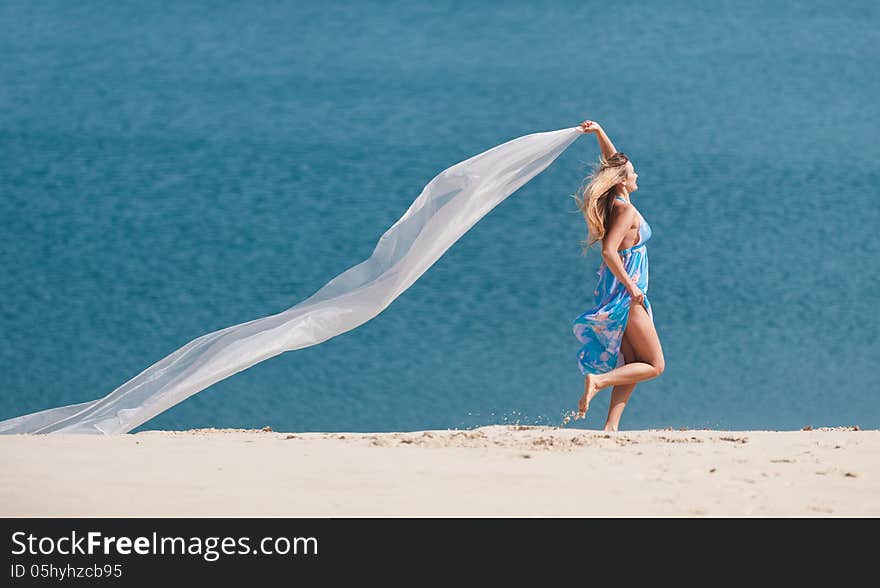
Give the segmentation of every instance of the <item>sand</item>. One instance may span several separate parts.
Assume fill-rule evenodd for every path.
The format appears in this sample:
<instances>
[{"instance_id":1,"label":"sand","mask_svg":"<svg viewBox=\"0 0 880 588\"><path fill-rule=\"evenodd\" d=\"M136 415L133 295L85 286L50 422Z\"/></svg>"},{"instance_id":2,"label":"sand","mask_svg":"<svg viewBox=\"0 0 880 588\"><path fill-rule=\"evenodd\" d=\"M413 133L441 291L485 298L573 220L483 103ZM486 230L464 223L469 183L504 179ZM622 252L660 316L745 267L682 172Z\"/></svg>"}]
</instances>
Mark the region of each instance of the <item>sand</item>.
<instances>
[{"instance_id":1,"label":"sand","mask_svg":"<svg viewBox=\"0 0 880 588\"><path fill-rule=\"evenodd\" d=\"M475 429L379 433L280 433L269 430L229 430L151 431L119 436L43 435L0 435L0 515L5 517L290 516L341 517L378 516L504 516L823 517L880 516L880 431L845 427L792 431L648 430L611 433L545 426L488 426Z\"/></svg>"}]
</instances>

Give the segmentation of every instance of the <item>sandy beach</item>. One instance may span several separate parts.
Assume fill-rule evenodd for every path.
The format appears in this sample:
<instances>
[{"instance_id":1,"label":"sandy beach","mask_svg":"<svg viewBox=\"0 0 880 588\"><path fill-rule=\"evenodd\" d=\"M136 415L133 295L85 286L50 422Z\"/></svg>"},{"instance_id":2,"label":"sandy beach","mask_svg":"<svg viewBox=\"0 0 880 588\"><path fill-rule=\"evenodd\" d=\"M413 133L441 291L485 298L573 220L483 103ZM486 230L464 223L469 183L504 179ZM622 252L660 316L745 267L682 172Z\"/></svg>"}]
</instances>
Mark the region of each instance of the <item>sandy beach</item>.
<instances>
[{"instance_id":1,"label":"sandy beach","mask_svg":"<svg viewBox=\"0 0 880 588\"><path fill-rule=\"evenodd\" d=\"M203 429L186 431L149 431L121 436L25 435L0 436L0 515L5 517L78 516L318 516L323 517L396 516L880 516L880 431L843 427L788 431L648 430L611 433L553 427L519 426L488 426L475 429L379 433L283 433L266 430Z\"/></svg>"}]
</instances>

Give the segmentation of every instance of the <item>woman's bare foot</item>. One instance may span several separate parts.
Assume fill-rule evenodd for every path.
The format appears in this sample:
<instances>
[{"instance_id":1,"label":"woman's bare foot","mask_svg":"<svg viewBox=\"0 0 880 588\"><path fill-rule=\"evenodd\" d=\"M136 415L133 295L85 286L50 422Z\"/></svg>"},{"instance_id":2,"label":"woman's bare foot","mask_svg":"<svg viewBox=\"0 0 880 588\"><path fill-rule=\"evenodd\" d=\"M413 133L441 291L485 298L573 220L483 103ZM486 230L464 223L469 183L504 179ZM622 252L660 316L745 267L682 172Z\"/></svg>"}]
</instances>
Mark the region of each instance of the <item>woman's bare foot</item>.
<instances>
[{"instance_id":1,"label":"woman's bare foot","mask_svg":"<svg viewBox=\"0 0 880 588\"><path fill-rule=\"evenodd\" d=\"M578 404L578 412L575 418L584 418L589 406L590 402L600 390L597 380L597 375L593 374L587 374L585 381L585 391Z\"/></svg>"}]
</instances>

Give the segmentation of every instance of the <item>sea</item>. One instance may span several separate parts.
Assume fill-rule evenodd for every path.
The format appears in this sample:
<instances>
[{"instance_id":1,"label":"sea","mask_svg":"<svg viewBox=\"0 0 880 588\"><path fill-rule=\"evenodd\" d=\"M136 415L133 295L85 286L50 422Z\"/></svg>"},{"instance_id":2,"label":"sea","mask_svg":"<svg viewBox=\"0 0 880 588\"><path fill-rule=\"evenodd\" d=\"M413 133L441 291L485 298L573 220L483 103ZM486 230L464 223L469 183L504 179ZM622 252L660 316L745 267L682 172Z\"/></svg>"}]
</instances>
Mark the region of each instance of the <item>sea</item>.
<instances>
[{"instance_id":1,"label":"sea","mask_svg":"<svg viewBox=\"0 0 880 588\"><path fill-rule=\"evenodd\" d=\"M202 334L283 311L308 297L336 275L369 257L378 240L439 171L517 136L598 121L640 174L632 201L651 225L649 297L666 362L662 375L636 385L619 429L799 430L804 427L880 427L880 142L880 5L871 1L599 2L220 1L146 2L4 0L0 13L0 420L103 396ZM600 153L594 135L583 135L543 172L485 216L389 307L364 325L312 347L277 355L203 390L133 430L270 427L277 431L404 431L508 425L602 429L611 389L599 393L585 420L564 422L583 390L571 320L591 306L601 257L597 246L581 254L587 227L572 197Z\"/></svg>"}]
</instances>

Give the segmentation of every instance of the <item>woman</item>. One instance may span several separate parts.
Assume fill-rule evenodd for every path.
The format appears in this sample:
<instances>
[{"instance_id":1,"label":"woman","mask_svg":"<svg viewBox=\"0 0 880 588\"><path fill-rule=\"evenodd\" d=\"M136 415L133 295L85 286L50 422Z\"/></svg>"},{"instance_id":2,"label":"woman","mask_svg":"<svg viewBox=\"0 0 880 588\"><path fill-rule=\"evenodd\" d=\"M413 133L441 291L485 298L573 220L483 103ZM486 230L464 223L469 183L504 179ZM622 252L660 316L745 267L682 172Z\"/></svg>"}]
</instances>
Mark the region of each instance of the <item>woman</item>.
<instances>
[{"instance_id":1,"label":"woman","mask_svg":"<svg viewBox=\"0 0 880 588\"><path fill-rule=\"evenodd\" d=\"M578 352L578 366L585 377L585 387L575 419L584 418L591 401L600 390L613 385L610 405L604 431L617 431L622 413L631 394L638 382L657 377L663 372L665 365L662 349L654 326L652 309L646 294L648 287L648 259L645 242L651 237L651 228L631 202L631 195L637 188L637 177L633 165L625 154L617 151L600 125L594 121L586 120L579 125L582 132L596 134L602 154L599 164L587 178L580 194L574 197L588 224L587 248L601 239L603 261L597 273L599 280L594 296L594 306L573 320L574 335L584 344Z\"/></svg>"}]
</instances>

